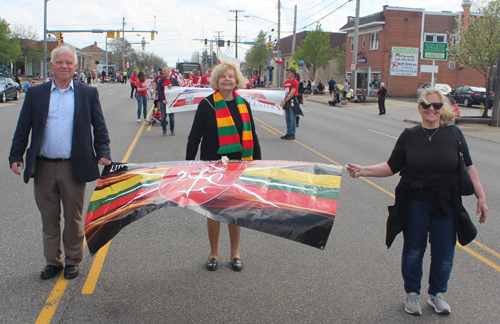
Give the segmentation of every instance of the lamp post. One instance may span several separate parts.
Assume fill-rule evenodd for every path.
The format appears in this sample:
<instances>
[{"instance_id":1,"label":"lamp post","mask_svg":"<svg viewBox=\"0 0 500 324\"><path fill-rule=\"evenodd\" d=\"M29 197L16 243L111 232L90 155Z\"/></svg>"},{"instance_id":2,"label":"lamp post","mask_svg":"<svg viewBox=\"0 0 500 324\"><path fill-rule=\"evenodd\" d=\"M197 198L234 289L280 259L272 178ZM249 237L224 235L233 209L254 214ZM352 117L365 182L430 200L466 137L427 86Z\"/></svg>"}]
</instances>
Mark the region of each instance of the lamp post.
<instances>
[{"instance_id":1,"label":"lamp post","mask_svg":"<svg viewBox=\"0 0 500 324\"><path fill-rule=\"evenodd\" d=\"M47 75L46 76L47 66L47 2L50 0L44 0L44 25L43 29L44 39L44 58L42 66L43 71L41 73L43 81L41 82L45 82ZM25 75L26 73L26 67L25 69Z\"/></svg>"}]
</instances>

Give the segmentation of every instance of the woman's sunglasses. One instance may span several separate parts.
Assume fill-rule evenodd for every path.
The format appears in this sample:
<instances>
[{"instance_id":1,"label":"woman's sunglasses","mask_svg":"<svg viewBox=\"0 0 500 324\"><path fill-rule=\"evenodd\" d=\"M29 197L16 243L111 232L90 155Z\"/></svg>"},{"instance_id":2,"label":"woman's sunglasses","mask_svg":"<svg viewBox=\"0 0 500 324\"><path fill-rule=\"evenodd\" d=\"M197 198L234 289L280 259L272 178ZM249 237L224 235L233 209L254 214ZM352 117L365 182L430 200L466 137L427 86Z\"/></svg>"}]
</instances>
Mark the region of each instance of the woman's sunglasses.
<instances>
[{"instance_id":1,"label":"woman's sunglasses","mask_svg":"<svg viewBox=\"0 0 500 324\"><path fill-rule=\"evenodd\" d=\"M437 102L427 104L423 102L422 101L421 106L422 108L427 110L428 109L432 106L433 106L435 110L439 110L443 107L443 103Z\"/></svg>"}]
</instances>

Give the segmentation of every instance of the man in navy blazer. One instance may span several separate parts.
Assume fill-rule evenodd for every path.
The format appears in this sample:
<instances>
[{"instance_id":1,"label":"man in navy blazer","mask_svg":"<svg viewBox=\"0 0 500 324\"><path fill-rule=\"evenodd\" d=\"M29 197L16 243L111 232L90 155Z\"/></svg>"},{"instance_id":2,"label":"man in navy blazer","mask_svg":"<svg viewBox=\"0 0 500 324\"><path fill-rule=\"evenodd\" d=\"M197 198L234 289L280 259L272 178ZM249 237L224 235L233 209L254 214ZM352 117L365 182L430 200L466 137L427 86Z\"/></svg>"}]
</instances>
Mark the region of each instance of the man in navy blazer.
<instances>
[{"instance_id":1,"label":"man in navy blazer","mask_svg":"<svg viewBox=\"0 0 500 324\"><path fill-rule=\"evenodd\" d=\"M50 64L54 75L53 81L29 88L26 95L12 143L9 161L12 171L18 175L25 165L24 180L27 184L30 178L34 178L35 199L42 216L44 251L46 265L41 274L42 280L54 277L64 268L64 278L71 279L78 277L79 265L83 257L83 243L84 239L82 215L86 183L95 180L99 177L98 164L107 165L111 163L109 137L96 88L77 82L73 82L72 78L77 66L76 53L69 47L61 46L52 51ZM62 234L63 247L61 247L61 203L64 208L64 230ZM24 165L23 158L31 134L30 146L27 150ZM65 260L61 257L64 247Z\"/></svg>"}]
</instances>

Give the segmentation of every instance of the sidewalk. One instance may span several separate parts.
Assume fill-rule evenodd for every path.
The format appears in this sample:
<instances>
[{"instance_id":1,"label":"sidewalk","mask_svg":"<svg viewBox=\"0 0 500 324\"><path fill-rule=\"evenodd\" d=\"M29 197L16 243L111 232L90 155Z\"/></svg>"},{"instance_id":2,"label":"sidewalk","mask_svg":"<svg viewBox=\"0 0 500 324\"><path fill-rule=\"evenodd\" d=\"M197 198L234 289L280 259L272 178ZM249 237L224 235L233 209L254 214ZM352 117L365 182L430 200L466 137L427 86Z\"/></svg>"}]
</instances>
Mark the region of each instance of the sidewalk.
<instances>
[{"instance_id":1,"label":"sidewalk","mask_svg":"<svg viewBox=\"0 0 500 324\"><path fill-rule=\"evenodd\" d=\"M387 115L378 116L378 106L377 102L373 102L357 103L349 102L345 105L328 106L329 109L350 109L370 115L377 116L377 118L391 118L409 123L408 127L413 126L410 124L421 124L421 118L417 108L417 98L389 98L386 99L386 105ZM459 127L465 135L497 143L500 143L500 127L493 127L481 124L474 124L460 123ZM323 95L309 95L304 97L306 101L310 101L322 104L328 105L328 101L333 99L331 96ZM479 116L479 108L470 108L460 106L461 116Z\"/></svg>"}]
</instances>

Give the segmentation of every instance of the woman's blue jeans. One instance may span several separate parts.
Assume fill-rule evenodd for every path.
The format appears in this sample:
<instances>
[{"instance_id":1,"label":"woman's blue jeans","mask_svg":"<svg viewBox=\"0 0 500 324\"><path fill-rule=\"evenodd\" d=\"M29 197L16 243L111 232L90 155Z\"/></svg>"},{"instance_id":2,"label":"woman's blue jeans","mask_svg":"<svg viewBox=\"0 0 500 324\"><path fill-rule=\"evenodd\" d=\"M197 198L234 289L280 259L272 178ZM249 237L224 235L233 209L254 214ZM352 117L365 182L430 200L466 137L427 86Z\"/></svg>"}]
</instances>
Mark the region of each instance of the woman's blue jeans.
<instances>
[{"instance_id":1,"label":"woman's blue jeans","mask_svg":"<svg viewBox=\"0 0 500 324\"><path fill-rule=\"evenodd\" d=\"M286 122L287 130L287 135L295 135L296 131L296 121L295 114L292 108L290 107L291 108L284 109L285 113Z\"/></svg>"},{"instance_id":2,"label":"woman's blue jeans","mask_svg":"<svg viewBox=\"0 0 500 324\"><path fill-rule=\"evenodd\" d=\"M454 253L456 242L456 234L453 204L445 204L450 217L432 217L432 203L415 200L411 200L407 217L403 228L404 242L402 257L402 273L404 281L404 286L407 293L413 292L420 294L423 269L423 259L427 244L428 236L431 249L431 261L429 279L429 286L428 293L434 295L440 292L446 292L453 264Z\"/></svg>"},{"instance_id":3,"label":"woman's blue jeans","mask_svg":"<svg viewBox=\"0 0 500 324\"><path fill-rule=\"evenodd\" d=\"M148 98L147 96L137 95L136 93L136 98L138 105L137 113L138 119L140 119L141 113L141 106L143 106L143 111L144 119L148 118L147 117L147 104Z\"/></svg>"}]
</instances>

